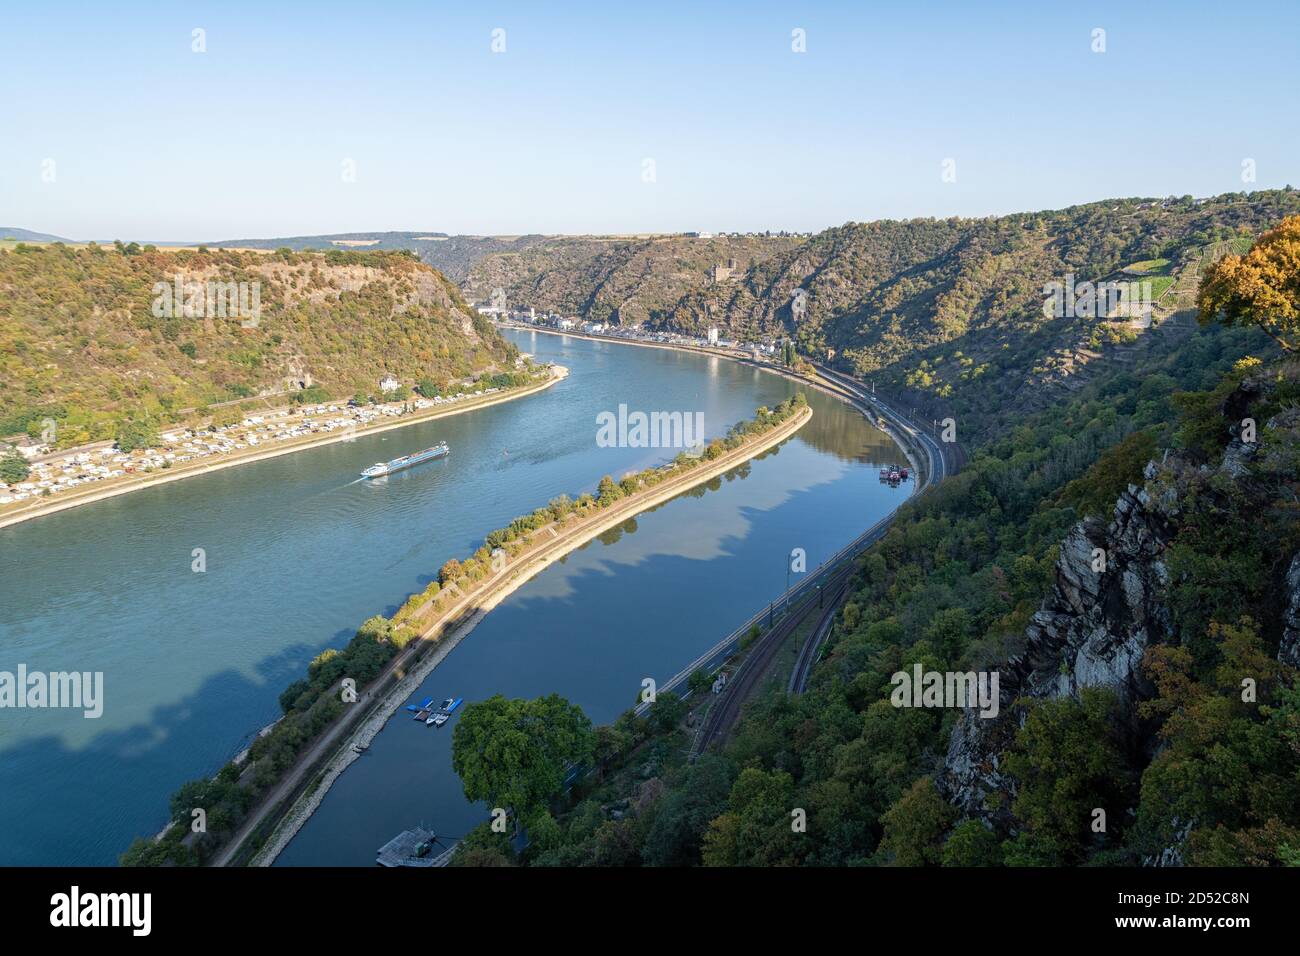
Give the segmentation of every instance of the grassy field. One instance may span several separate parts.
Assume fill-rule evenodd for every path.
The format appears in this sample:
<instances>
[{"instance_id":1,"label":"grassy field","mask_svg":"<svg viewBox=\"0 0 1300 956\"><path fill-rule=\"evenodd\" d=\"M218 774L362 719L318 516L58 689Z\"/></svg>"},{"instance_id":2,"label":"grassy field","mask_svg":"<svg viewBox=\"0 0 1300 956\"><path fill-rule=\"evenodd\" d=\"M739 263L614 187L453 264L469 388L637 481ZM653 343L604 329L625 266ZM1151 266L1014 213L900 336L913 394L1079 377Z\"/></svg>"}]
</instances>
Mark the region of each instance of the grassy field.
<instances>
[{"instance_id":1,"label":"grassy field","mask_svg":"<svg viewBox=\"0 0 1300 956\"><path fill-rule=\"evenodd\" d=\"M1176 280L1174 276L1164 275L1158 275L1148 279L1142 280L1150 282L1152 301L1159 300L1166 291L1173 286Z\"/></svg>"},{"instance_id":2,"label":"grassy field","mask_svg":"<svg viewBox=\"0 0 1300 956\"><path fill-rule=\"evenodd\" d=\"M1157 258L1155 259L1145 260L1133 263L1126 267L1128 270L1144 272L1154 276L1159 276L1168 275L1172 264L1170 259L1165 258Z\"/></svg>"}]
</instances>

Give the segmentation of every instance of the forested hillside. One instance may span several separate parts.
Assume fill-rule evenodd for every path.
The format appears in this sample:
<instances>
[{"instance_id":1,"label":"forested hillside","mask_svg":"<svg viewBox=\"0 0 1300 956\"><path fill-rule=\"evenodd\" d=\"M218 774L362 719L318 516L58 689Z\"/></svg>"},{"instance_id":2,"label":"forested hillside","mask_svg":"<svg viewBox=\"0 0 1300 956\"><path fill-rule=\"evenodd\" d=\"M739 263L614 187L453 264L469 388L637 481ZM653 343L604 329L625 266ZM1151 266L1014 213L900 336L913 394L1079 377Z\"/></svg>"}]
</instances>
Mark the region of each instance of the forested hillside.
<instances>
[{"instance_id":1,"label":"forested hillside","mask_svg":"<svg viewBox=\"0 0 1300 956\"><path fill-rule=\"evenodd\" d=\"M512 360L516 351L464 302L456 285L406 252L255 253L220 250L163 251L134 244L112 247L21 244L0 252L0 436L36 428L47 418L59 423L61 444L111 436L114 422L132 416L166 422L190 408L264 394L288 394L308 386L338 396L377 392L379 378L452 380ZM217 315L210 282L230 290Z\"/></svg>"},{"instance_id":2,"label":"forested hillside","mask_svg":"<svg viewBox=\"0 0 1300 956\"><path fill-rule=\"evenodd\" d=\"M520 253L487 254L473 268L465 286L472 297L486 299L493 287L504 288L509 304L625 324L639 323L699 335L715 324L741 340L791 337L804 353L871 380L901 403L977 425L999 412L1014 416L1039 410L1081 388L1094 377L1159 359L1189 328L1198 278L1214 259L1245 247L1268 226L1300 211L1300 192L1289 188L1205 199L1110 200L1059 210L975 219L852 222L806 239L732 239L739 252L725 253L717 240L663 239L652 241L545 240ZM1145 282L1154 302L1151 327L1145 329L1126 315L1045 314L1045 285L1072 282ZM742 268L720 283L707 276L710 260L730 255Z\"/></svg>"},{"instance_id":3,"label":"forested hillside","mask_svg":"<svg viewBox=\"0 0 1300 956\"><path fill-rule=\"evenodd\" d=\"M424 262L432 266L456 282L464 282L475 262L492 253L514 253L546 241L546 237L535 235L505 237L499 236L453 235L436 232L402 232L386 231L369 233L345 233L265 239L241 239L209 243L214 248L292 249L296 251L321 251L335 249L358 251L412 251Z\"/></svg>"},{"instance_id":4,"label":"forested hillside","mask_svg":"<svg viewBox=\"0 0 1300 956\"><path fill-rule=\"evenodd\" d=\"M629 713L597 733L596 773L529 823L532 843L522 857L485 827L470 836L462 863L552 865L905 865L909 866L1300 865L1300 364L1292 353L1300 327L1295 246L1300 220L1292 220L1206 274L1199 296L1204 322L1138 368L1114 370L980 442L961 472L901 509L886 537L863 556L806 694L791 698L780 666L746 709L738 732L724 749L688 763L684 702L663 694L643 719ZM895 676L924 672L999 674L998 712L950 706L899 706ZM708 681L691 683L706 702Z\"/></svg>"},{"instance_id":5,"label":"forested hillside","mask_svg":"<svg viewBox=\"0 0 1300 956\"><path fill-rule=\"evenodd\" d=\"M686 708L666 694L643 720L628 715L598 731L599 772L552 816L530 821L531 847L521 858L485 826L469 838L462 865L521 863L532 865L1271 865L1300 863L1300 558L1300 515L1297 511L1300 367L1242 358L1261 336L1215 329L1196 336L1173 360L1143 376L1125 376L1032 421L977 452L968 468L904 510L883 542L865 557L808 694L791 699L780 674L747 709L737 736L723 752L685 762L692 732L680 725ZM890 676L919 664L929 671L1000 670L1004 701L996 721L951 708L893 707ZM1245 449L1230 427L1249 415L1262 424L1256 452ZM1107 549L1113 563L1105 576L1089 573L1093 545ZM806 831L790 826L796 809L806 814Z\"/></svg>"},{"instance_id":6,"label":"forested hillside","mask_svg":"<svg viewBox=\"0 0 1300 956\"><path fill-rule=\"evenodd\" d=\"M595 321L625 325L668 324L683 297L702 288L725 290L731 288L745 272L802 244L805 240L791 236L754 236L711 237L663 236L630 239L617 237L551 237L517 250L497 252L483 256L471 267L463 285L469 297L486 302L497 288L503 289L509 306L580 316Z\"/></svg>"}]
</instances>

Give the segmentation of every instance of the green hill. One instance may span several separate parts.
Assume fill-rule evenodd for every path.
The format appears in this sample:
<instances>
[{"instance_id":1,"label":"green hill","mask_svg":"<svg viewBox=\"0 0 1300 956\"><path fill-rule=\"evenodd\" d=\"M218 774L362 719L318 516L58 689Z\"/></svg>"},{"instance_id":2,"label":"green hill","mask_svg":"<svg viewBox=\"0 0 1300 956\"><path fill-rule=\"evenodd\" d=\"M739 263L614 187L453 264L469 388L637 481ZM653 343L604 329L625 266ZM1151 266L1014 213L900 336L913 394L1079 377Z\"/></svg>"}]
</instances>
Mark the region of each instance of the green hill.
<instances>
[{"instance_id":1,"label":"green hill","mask_svg":"<svg viewBox=\"0 0 1300 956\"><path fill-rule=\"evenodd\" d=\"M512 307L531 307L625 326L668 323L681 299L699 289L726 290L747 272L801 245L804 240L791 236L722 236L706 238L677 235L645 237L550 237L528 243L517 249L487 253L474 262L462 284L469 296L485 302L500 287Z\"/></svg>"},{"instance_id":2,"label":"green hill","mask_svg":"<svg viewBox=\"0 0 1300 956\"><path fill-rule=\"evenodd\" d=\"M1191 329L1194 292L1201 270L1223 252L1239 249L1271 224L1300 211L1300 191L1285 189L1210 198L1109 200L1058 210L973 219L923 219L846 224L801 240L794 238L609 240L545 240L520 253L488 253L472 267L464 288L477 299L499 284L511 305L628 324L643 320L653 327L698 334L715 325L740 340L793 338L802 352L874 381L887 395L930 413L982 423L990 417L1031 413L1086 386L1099 373L1140 367ZM1069 281L1150 282L1156 329L1135 328L1129 319L1045 315L1045 285ZM708 261L737 258L741 271L722 282L708 276Z\"/></svg>"},{"instance_id":3,"label":"green hill","mask_svg":"<svg viewBox=\"0 0 1300 956\"><path fill-rule=\"evenodd\" d=\"M47 417L61 423L60 444L111 436L116 420L144 416L162 422L181 419L187 410L234 399L283 395L306 387L337 396L377 392L379 378L390 374L409 384L422 377L445 382L512 361L517 352L465 303L454 283L406 252L255 253L219 250L163 251L134 245L114 247L19 244L0 253L0 435L35 429ZM178 282L190 308L172 300Z\"/></svg>"}]
</instances>

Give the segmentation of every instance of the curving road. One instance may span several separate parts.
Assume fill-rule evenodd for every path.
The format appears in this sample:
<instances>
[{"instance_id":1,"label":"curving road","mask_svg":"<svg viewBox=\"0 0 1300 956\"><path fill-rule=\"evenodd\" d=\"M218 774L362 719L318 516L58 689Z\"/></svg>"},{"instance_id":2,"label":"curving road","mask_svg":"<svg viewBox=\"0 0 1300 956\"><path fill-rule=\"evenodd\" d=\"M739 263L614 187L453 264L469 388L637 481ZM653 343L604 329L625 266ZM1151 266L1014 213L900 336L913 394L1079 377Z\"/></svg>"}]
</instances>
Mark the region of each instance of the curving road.
<instances>
[{"instance_id":1,"label":"curving road","mask_svg":"<svg viewBox=\"0 0 1300 956\"><path fill-rule=\"evenodd\" d=\"M837 387L838 391L860 410L871 412L887 420L922 446L929 460L929 469L926 483L921 490L938 483L949 475L949 464L942 444L929 433L922 424L915 423L903 412L894 408L873 394L861 382L817 364L818 372Z\"/></svg>"}]
</instances>

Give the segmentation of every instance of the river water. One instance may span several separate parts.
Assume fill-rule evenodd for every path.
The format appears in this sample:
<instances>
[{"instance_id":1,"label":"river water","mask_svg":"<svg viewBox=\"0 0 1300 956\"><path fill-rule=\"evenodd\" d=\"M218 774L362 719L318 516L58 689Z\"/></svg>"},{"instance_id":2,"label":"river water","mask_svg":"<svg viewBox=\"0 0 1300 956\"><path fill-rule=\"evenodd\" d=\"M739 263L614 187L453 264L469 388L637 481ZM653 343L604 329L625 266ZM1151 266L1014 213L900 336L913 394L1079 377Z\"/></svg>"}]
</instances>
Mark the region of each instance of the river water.
<instances>
[{"instance_id":1,"label":"river water","mask_svg":"<svg viewBox=\"0 0 1300 956\"><path fill-rule=\"evenodd\" d=\"M625 403L631 410L702 412L709 436L794 393L794 382L714 357L522 332L507 333L525 351L569 367L570 377L539 395L445 419L175 482L0 530L0 671L101 671L104 676L104 712L97 720L69 710L0 709L0 864L111 864L134 836L156 832L167 817L167 797L181 782L214 772L279 712L277 696L323 648L345 644L360 621L376 612L391 613L448 558L472 552L486 532L560 494L592 490L600 477L666 461L672 450L596 447L596 415ZM793 440L691 494L683 495L569 555L511 595L433 672L415 697L563 694L601 723L630 706L646 675L662 682L784 588L790 549L803 547L813 568L909 494L876 481L878 462L902 459L890 440L836 400L812 392L814 418ZM417 724L398 713L363 757L343 774L279 863L373 865L376 848L403 828L422 823L455 837L486 817L486 809L466 802L450 764L451 731ZM354 481L361 468L441 441L451 445L452 455L375 483ZM206 551L206 572L192 571L194 548Z\"/></svg>"}]
</instances>

